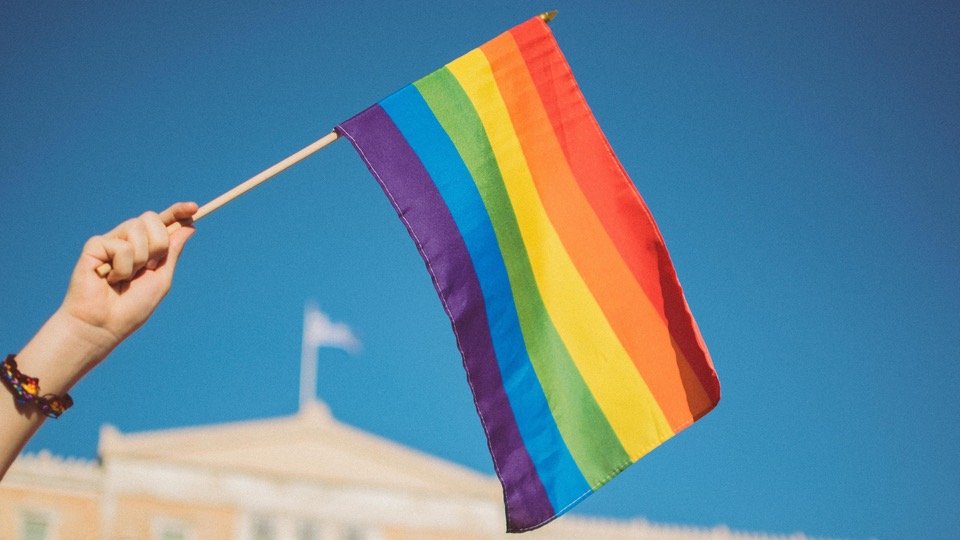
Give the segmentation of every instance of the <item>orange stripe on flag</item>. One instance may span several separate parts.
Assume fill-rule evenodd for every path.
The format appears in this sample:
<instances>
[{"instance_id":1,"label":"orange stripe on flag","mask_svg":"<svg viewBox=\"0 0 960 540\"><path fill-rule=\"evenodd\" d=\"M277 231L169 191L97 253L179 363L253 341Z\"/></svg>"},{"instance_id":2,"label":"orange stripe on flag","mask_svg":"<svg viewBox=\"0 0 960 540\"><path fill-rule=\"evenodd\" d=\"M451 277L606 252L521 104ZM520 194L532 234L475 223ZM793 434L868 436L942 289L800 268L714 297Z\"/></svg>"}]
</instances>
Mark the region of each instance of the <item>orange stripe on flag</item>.
<instances>
[{"instance_id":1,"label":"orange stripe on flag","mask_svg":"<svg viewBox=\"0 0 960 540\"><path fill-rule=\"evenodd\" d=\"M563 152L581 190L606 230L608 235L647 296L670 330L676 348L689 362L680 364L681 374L694 416L698 418L711 409L720 396L719 382L705 344L686 303L659 229L633 185L622 180L628 178L592 115L555 40L542 21L530 21L514 28L510 32L519 45L527 66L535 66L529 72ZM633 211L638 202L644 213ZM704 389L708 398L701 399Z\"/></svg>"},{"instance_id":2,"label":"orange stripe on flag","mask_svg":"<svg viewBox=\"0 0 960 540\"><path fill-rule=\"evenodd\" d=\"M481 47L489 60L511 117L544 207L577 269L595 297L612 329L629 354L636 368L646 382L674 431L691 424L693 417L688 399L699 405L707 402L707 398L699 384L686 391L681 366L689 370L688 362L674 347L664 320L636 280L581 191L566 160L542 103L528 98L538 94L514 38L509 34L504 34Z\"/></svg>"}]
</instances>

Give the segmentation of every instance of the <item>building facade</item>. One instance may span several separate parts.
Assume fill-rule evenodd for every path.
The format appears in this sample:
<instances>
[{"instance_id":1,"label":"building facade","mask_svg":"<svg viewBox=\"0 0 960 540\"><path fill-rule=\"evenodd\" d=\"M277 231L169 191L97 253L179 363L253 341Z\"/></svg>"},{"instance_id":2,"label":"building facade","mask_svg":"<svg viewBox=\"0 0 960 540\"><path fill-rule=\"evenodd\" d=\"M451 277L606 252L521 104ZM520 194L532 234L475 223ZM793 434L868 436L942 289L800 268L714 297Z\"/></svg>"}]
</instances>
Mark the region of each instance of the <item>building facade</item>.
<instances>
[{"instance_id":1,"label":"building facade","mask_svg":"<svg viewBox=\"0 0 960 540\"><path fill-rule=\"evenodd\" d=\"M322 540L489 539L506 537L501 488L497 479L403 446L336 421L322 403L313 402L291 417L131 434L124 434L109 425L101 428L97 462L57 458L45 452L19 457L0 484L0 538L35 540L67 539L226 540ZM654 524L641 520L593 519L567 515L523 537L569 539L772 538L768 536L733 532L725 528L702 529Z\"/></svg>"}]
</instances>

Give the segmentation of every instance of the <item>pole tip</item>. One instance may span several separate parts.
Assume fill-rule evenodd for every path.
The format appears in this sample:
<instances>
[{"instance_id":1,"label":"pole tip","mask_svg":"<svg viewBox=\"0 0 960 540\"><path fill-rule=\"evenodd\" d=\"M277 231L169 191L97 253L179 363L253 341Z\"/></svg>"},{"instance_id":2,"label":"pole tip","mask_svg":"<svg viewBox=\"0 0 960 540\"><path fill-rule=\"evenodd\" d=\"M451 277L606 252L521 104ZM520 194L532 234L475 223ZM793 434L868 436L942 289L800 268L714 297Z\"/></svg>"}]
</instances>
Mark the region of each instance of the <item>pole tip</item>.
<instances>
[{"instance_id":1,"label":"pole tip","mask_svg":"<svg viewBox=\"0 0 960 540\"><path fill-rule=\"evenodd\" d=\"M549 23L553 19L555 18L558 13L558 10L551 10L538 15L545 23Z\"/></svg>"}]
</instances>

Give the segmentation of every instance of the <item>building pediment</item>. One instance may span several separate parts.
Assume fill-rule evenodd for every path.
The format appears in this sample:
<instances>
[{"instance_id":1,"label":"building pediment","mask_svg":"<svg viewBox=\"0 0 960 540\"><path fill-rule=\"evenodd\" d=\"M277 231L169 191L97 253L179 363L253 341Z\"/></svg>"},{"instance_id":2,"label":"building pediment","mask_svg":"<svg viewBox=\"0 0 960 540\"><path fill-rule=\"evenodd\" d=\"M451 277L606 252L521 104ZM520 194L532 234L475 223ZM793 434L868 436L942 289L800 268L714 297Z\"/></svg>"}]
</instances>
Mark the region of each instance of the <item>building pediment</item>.
<instances>
[{"instance_id":1,"label":"building pediment","mask_svg":"<svg viewBox=\"0 0 960 540\"><path fill-rule=\"evenodd\" d=\"M334 486L366 487L445 495L499 497L500 485L494 478L398 444L379 436L362 431L337 421L323 403L312 403L296 415L269 419L128 434L121 433L111 426L105 426L101 432L99 452L104 462L132 459L168 463L214 471L229 471L277 479L306 480Z\"/></svg>"}]
</instances>

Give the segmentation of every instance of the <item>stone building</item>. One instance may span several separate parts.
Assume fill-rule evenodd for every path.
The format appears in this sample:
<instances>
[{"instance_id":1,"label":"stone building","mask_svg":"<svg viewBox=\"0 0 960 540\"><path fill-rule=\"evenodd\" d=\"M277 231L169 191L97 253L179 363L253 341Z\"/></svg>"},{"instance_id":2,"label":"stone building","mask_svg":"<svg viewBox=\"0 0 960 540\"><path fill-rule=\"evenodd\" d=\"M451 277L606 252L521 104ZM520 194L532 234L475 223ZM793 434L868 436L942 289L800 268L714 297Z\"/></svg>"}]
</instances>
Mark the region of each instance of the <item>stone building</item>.
<instances>
[{"instance_id":1,"label":"stone building","mask_svg":"<svg viewBox=\"0 0 960 540\"><path fill-rule=\"evenodd\" d=\"M505 537L501 488L497 479L403 446L335 420L323 403L314 401L292 416L216 425L127 434L105 425L100 432L98 462L57 458L45 452L19 457L0 484L0 537L23 539L265 540L269 539L316 540L488 539ZM768 536L733 532L723 527L705 529L655 524L642 520L597 519L566 515L536 531L512 538L591 539L772 538Z\"/></svg>"},{"instance_id":2,"label":"stone building","mask_svg":"<svg viewBox=\"0 0 960 540\"><path fill-rule=\"evenodd\" d=\"M88 539L177 540L454 540L506 538L501 485L495 478L349 426L333 418L327 406L315 398L317 347L343 348L353 342L309 303L305 311L301 369L300 412L291 416L223 424L125 434L110 426L101 427L97 461L65 459L45 453L19 456L0 483L0 540L84 540ZM641 519L623 520L589 518L568 514L541 528L512 538L590 539L699 539L774 538L766 535L733 532L722 526L709 529L651 523Z\"/></svg>"}]
</instances>

